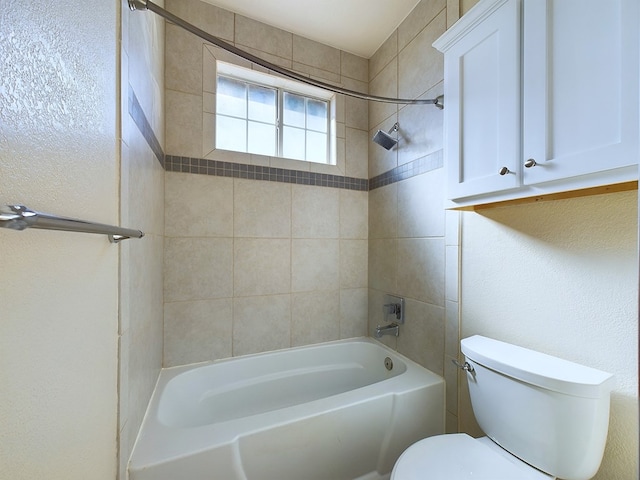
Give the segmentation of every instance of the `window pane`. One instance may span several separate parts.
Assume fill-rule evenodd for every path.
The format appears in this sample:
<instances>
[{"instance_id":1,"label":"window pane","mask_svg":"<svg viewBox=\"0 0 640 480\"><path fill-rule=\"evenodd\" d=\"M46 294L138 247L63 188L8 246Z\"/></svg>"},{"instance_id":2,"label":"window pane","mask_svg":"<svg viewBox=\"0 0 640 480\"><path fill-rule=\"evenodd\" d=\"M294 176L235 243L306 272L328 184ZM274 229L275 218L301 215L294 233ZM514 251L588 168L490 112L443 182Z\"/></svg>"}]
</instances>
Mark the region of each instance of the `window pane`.
<instances>
[{"instance_id":1,"label":"window pane","mask_svg":"<svg viewBox=\"0 0 640 480\"><path fill-rule=\"evenodd\" d=\"M270 156L276 156L276 126L262 123L250 122L248 124L248 152L251 153Z\"/></svg>"},{"instance_id":2,"label":"window pane","mask_svg":"<svg viewBox=\"0 0 640 480\"><path fill-rule=\"evenodd\" d=\"M308 131L306 133L307 137L306 148L306 160L314 162L323 163L327 163L327 134Z\"/></svg>"},{"instance_id":3,"label":"window pane","mask_svg":"<svg viewBox=\"0 0 640 480\"><path fill-rule=\"evenodd\" d=\"M216 107L216 112L220 114L229 115L244 118L246 117L246 83L225 77L219 76L217 84Z\"/></svg>"},{"instance_id":4,"label":"window pane","mask_svg":"<svg viewBox=\"0 0 640 480\"><path fill-rule=\"evenodd\" d=\"M305 98L301 96L292 94L287 92L284 92L283 118L284 124L304 128L305 126Z\"/></svg>"},{"instance_id":5,"label":"window pane","mask_svg":"<svg viewBox=\"0 0 640 480\"><path fill-rule=\"evenodd\" d=\"M216 148L226 150L246 152L246 121L219 115L216 115Z\"/></svg>"},{"instance_id":6,"label":"window pane","mask_svg":"<svg viewBox=\"0 0 640 480\"><path fill-rule=\"evenodd\" d=\"M327 103L322 101L308 99L307 106L307 128L313 130L323 132L327 132Z\"/></svg>"},{"instance_id":7,"label":"window pane","mask_svg":"<svg viewBox=\"0 0 640 480\"><path fill-rule=\"evenodd\" d=\"M249 100L248 109L248 118L254 120L267 123L274 124L276 119L276 91L272 89L256 85L249 85L248 96Z\"/></svg>"},{"instance_id":8,"label":"window pane","mask_svg":"<svg viewBox=\"0 0 640 480\"><path fill-rule=\"evenodd\" d=\"M282 157L303 160L305 159L305 130L291 127L284 127L283 134Z\"/></svg>"}]
</instances>

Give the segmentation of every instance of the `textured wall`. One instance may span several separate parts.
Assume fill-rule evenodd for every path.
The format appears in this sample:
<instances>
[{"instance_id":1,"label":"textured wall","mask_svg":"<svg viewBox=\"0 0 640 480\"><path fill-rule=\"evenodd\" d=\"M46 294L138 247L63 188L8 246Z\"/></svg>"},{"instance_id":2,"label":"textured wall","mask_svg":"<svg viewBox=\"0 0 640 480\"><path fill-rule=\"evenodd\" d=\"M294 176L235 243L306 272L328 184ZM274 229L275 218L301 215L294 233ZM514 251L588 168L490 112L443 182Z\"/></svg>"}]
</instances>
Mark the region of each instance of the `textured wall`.
<instances>
[{"instance_id":1,"label":"textured wall","mask_svg":"<svg viewBox=\"0 0 640 480\"><path fill-rule=\"evenodd\" d=\"M118 247L110 244L106 236L38 230L19 232L1 229L2 267L0 271L0 385L0 477L9 479L112 480L116 475L118 275ZM0 203L21 202L36 210L112 224L118 224L118 168L116 146L117 3L94 0L80 8L73 2L39 3L0 0Z\"/></svg>"},{"instance_id":2,"label":"textured wall","mask_svg":"<svg viewBox=\"0 0 640 480\"><path fill-rule=\"evenodd\" d=\"M489 210L479 213L462 213L461 333L463 337L480 334L554 355L615 374L617 385L613 393L608 445L598 479L636 478L638 438L637 374L638 354L637 295L638 291L637 212L637 192L621 193ZM477 433L465 392L460 410L461 428Z\"/></svg>"},{"instance_id":3,"label":"textured wall","mask_svg":"<svg viewBox=\"0 0 640 480\"><path fill-rule=\"evenodd\" d=\"M162 166L164 135L164 37L165 23L162 18L150 12L141 11L131 12L125 0L121 0L122 28L121 59L121 143L120 211L122 224L143 230L146 236L139 241L122 242L121 246L120 267L120 314L119 337L120 342L119 409L119 475L122 480L126 478L126 465L162 364L163 332L164 171Z\"/></svg>"}]
</instances>

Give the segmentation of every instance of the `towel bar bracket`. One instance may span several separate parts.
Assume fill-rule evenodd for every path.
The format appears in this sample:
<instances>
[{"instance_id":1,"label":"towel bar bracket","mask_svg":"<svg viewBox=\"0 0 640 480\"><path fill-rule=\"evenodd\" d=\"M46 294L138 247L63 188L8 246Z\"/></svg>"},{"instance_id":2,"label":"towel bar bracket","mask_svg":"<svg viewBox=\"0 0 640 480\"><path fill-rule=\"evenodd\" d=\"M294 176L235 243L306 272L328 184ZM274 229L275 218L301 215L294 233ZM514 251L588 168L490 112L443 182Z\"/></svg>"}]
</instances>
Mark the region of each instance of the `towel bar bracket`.
<instances>
[{"instance_id":1,"label":"towel bar bracket","mask_svg":"<svg viewBox=\"0 0 640 480\"><path fill-rule=\"evenodd\" d=\"M80 232L84 233L103 234L108 235L110 243L117 243L124 239L135 238L141 238L145 235L142 231L64 217L34 211L23 205L7 205L3 208L0 208L0 227L16 230L23 230L31 228Z\"/></svg>"}]
</instances>

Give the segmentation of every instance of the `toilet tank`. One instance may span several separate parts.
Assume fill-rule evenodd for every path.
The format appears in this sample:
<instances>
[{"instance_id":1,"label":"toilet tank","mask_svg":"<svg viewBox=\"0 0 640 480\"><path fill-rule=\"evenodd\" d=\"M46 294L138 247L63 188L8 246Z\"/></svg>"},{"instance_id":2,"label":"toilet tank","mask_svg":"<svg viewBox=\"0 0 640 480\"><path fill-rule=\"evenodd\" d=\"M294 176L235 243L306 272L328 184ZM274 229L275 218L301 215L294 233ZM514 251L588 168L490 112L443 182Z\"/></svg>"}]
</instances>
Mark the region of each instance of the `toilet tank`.
<instances>
[{"instance_id":1,"label":"toilet tank","mask_svg":"<svg viewBox=\"0 0 640 480\"><path fill-rule=\"evenodd\" d=\"M488 437L520 459L551 475L567 480L587 480L595 475L601 463L608 431L610 399L610 393L614 385L613 375L588 367L503 342L480 336L474 336L461 340L461 349L473 371L467 374L472 407L479 425Z\"/></svg>"}]
</instances>

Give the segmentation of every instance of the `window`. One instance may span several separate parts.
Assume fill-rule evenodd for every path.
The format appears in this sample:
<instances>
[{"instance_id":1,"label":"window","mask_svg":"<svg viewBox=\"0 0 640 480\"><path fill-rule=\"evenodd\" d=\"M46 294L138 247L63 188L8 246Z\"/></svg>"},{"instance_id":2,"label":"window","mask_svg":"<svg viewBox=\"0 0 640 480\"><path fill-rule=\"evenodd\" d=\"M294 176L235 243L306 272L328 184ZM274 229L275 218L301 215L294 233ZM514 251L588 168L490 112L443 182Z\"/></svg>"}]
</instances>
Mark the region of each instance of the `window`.
<instances>
[{"instance_id":1,"label":"window","mask_svg":"<svg viewBox=\"0 0 640 480\"><path fill-rule=\"evenodd\" d=\"M318 88L218 61L216 104L216 148L220 149L320 163L335 164L332 94Z\"/></svg>"}]
</instances>

